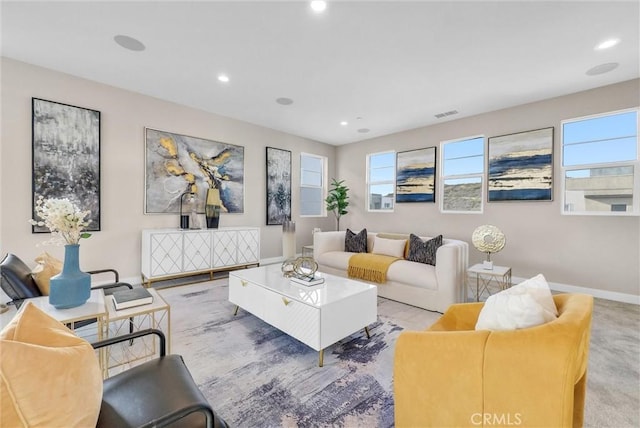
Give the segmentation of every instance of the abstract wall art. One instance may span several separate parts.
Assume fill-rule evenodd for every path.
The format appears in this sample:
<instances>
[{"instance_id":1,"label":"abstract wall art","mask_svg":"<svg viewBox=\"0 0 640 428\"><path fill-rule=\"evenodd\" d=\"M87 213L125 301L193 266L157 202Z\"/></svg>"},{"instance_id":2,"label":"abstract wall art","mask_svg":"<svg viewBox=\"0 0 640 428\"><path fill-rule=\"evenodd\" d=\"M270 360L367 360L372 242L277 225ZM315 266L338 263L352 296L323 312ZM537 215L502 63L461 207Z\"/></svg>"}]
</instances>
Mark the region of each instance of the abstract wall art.
<instances>
[{"instance_id":1,"label":"abstract wall art","mask_svg":"<svg viewBox=\"0 0 640 428\"><path fill-rule=\"evenodd\" d=\"M195 192L198 196L198 212L203 214L207 191L210 188L219 188L222 205L221 212L234 213L244 213L244 147L215 141L147 128L145 130L145 214L166 213L180 213L180 197L185 192Z\"/></svg>"},{"instance_id":2,"label":"abstract wall art","mask_svg":"<svg viewBox=\"0 0 640 428\"><path fill-rule=\"evenodd\" d=\"M436 146L427 148L401 152L397 152L396 167L396 202L435 202Z\"/></svg>"},{"instance_id":3,"label":"abstract wall art","mask_svg":"<svg viewBox=\"0 0 640 428\"><path fill-rule=\"evenodd\" d=\"M36 220L35 203L41 195L44 199L55 198L67 198L81 209L90 211L88 231L100 231L100 111L93 110L36 98L32 98L32 218ZM49 232L48 228L41 226L32 226L32 233Z\"/></svg>"},{"instance_id":4,"label":"abstract wall art","mask_svg":"<svg viewBox=\"0 0 640 428\"><path fill-rule=\"evenodd\" d=\"M267 146L266 151L266 208L267 206L266 221L266 225L281 225L285 221L291 219L291 151L268 147Z\"/></svg>"},{"instance_id":5,"label":"abstract wall art","mask_svg":"<svg viewBox=\"0 0 640 428\"><path fill-rule=\"evenodd\" d=\"M553 182L553 127L488 138L488 202L507 201L551 201L553 196L552 186Z\"/></svg>"}]
</instances>

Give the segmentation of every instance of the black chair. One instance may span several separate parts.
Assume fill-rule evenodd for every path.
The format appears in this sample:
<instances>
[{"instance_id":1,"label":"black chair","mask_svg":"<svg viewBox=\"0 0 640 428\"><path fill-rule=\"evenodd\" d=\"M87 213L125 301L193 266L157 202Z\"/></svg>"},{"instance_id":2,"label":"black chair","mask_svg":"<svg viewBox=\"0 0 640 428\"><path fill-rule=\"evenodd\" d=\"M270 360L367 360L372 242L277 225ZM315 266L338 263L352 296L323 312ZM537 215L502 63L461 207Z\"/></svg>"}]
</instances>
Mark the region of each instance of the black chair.
<instances>
[{"instance_id":1,"label":"black chair","mask_svg":"<svg viewBox=\"0 0 640 428\"><path fill-rule=\"evenodd\" d=\"M19 308L23 301L27 299L42 296L40 291L32 276L32 271L20 258L13 254L9 253L4 258L0 264L0 286L11 300L8 304L12 304ZM92 287L95 289L104 289L105 295L109 295L116 291L134 288L131 284L119 282L119 273L113 269L103 269L86 272L92 275L107 273L113 273L115 278L115 282L108 284ZM95 322L95 320L85 320L74 323L74 327L80 327Z\"/></svg>"},{"instance_id":2,"label":"black chair","mask_svg":"<svg viewBox=\"0 0 640 428\"><path fill-rule=\"evenodd\" d=\"M159 427L170 426L184 428L196 427L219 428L228 428L227 423L217 415L199 389L180 355L166 355L166 338L160 330L147 329L93 343L94 350L150 334L159 336L159 358L141 364L104 380L102 402L97 427L117 427L121 428L136 427Z\"/></svg>"}]
</instances>

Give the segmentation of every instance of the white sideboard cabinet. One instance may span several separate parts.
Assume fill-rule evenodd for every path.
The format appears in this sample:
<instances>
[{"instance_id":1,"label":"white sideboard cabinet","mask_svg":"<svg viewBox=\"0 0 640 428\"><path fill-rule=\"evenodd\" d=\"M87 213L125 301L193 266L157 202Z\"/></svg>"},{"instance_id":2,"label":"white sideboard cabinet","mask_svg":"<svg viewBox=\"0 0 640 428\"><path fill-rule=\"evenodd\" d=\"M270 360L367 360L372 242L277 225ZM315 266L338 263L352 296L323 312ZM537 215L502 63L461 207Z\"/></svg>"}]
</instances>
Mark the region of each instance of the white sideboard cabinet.
<instances>
[{"instance_id":1,"label":"white sideboard cabinet","mask_svg":"<svg viewBox=\"0 0 640 428\"><path fill-rule=\"evenodd\" d=\"M147 287L151 285L152 281L163 280L196 274L209 273L212 280L214 271L225 270L259 264L260 252L260 229L256 227L227 227L216 229L186 230L172 229L146 229L142 231L142 240L141 269L142 283Z\"/></svg>"}]
</instances>

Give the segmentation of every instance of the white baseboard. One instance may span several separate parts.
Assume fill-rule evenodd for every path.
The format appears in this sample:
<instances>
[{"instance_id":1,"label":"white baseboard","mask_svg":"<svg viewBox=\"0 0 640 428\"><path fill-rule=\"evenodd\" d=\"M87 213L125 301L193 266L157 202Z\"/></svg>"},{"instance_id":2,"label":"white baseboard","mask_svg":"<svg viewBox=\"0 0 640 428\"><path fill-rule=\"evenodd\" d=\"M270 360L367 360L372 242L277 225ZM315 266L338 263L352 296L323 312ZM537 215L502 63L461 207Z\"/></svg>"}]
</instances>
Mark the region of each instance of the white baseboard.
<instances>
[{"instance_id":1,"label":"white baseboard","mask_svg":"<svg viewBox=\"0 0 640 428\"><path fill-rule=\"evenodd\" d=\"M548 282L550 290L571 293L580 293L592 295L597 298L601 298L609 300L640 305L640 296L623 293L577 286L552 282ZM512 277L512 282L514 285L524 281L529 278Z\"/></svg>"}]
</instances>

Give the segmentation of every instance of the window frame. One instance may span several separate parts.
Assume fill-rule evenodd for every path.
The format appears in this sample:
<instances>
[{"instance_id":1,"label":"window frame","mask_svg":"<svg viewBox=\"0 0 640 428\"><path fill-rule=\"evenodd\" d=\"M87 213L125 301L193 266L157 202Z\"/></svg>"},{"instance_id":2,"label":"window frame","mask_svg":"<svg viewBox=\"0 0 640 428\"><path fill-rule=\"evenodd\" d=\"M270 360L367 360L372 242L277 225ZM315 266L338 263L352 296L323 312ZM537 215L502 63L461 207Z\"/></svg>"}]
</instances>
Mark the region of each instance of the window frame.
<instances>
[{"instance_id":1,"label":"window frame","mask_svg":"<svg viewBox=\"0 0 640 428\"><path fill-rule=\"evenodd\" d=\"M394 150L388 150L379 152L366 154L366 192L367 190L366 202L367 212L378 213L394 213L396 204L395 199L396 170L397 166L397 162L396 157L398 153ZM392 154L393 162L392 166L393 174L393 178L389 180L371 182L370 175L371 157L379 155L385 155L387 154ZM390 184L394 190L394 196L391 209L371 209L371 185L380 185L382 184Z\"/></svg>"},{"instance_id":2,"label":"window frame","mask_svg":"<svg viewBox=\"0 0 640 428\"><path fill-rule=\"evenodd\" d=\"M640 216L640 107L629 108L562 120L560 124L560 147L561 151L560 168L561 199L560 210L562 215L575 216ZM630 112L635 112L636 116L636 160L630 160L580 164L568 166L565 166L565 157L564 128L565 124L589 120L601 117L613 116ZM632 195L633 201L630 211L567 211L566 208L567 203L566 198L566 176L568 172L580 170L606 168L611 168L614 167L633 167L633 173Z\"/></svg>"},{"instance_id":3,"label":"window frame","mask_svg":"<svg viewBox=\"0 0 640 428\"><path fill-rule=\"evenodd\" d=\"M440 143L440 182L438 187L440 192L439 211L443 214L483 214L485 204L488 161L487 157L488 153L487 138L484 134L477 135L442 141ZM483 141L482 162L482 171L479 173L474 173L450 175L445 175L445 154L444 145L452 143L458 143L464 141L477 139L481 137ZM480 178L481 192L481 203L479 211L444 210L445 194L444 190L445 184L445 180L450 179L464 179L466 178Z\"/></svg>"},{"instance_id":4,"label":"window frame","mask_svg":"<svg viewBox=\"0 0 640 428\"><path fill-rule=\"evenodd\" d=\"M304 152L300 152L300 169L299 202L300 218L327 217L327 213L325 200L328 192L328 158L325 156ZM320 159L322 163L322 169L321 186L312 186L303 184L303 156ZM303 204L302 191L303 188L312 188L314 189L321 188L321 199L320 203L321 209L319 214L302 214L302 202Z\"/></svg>"}]
</instances>

